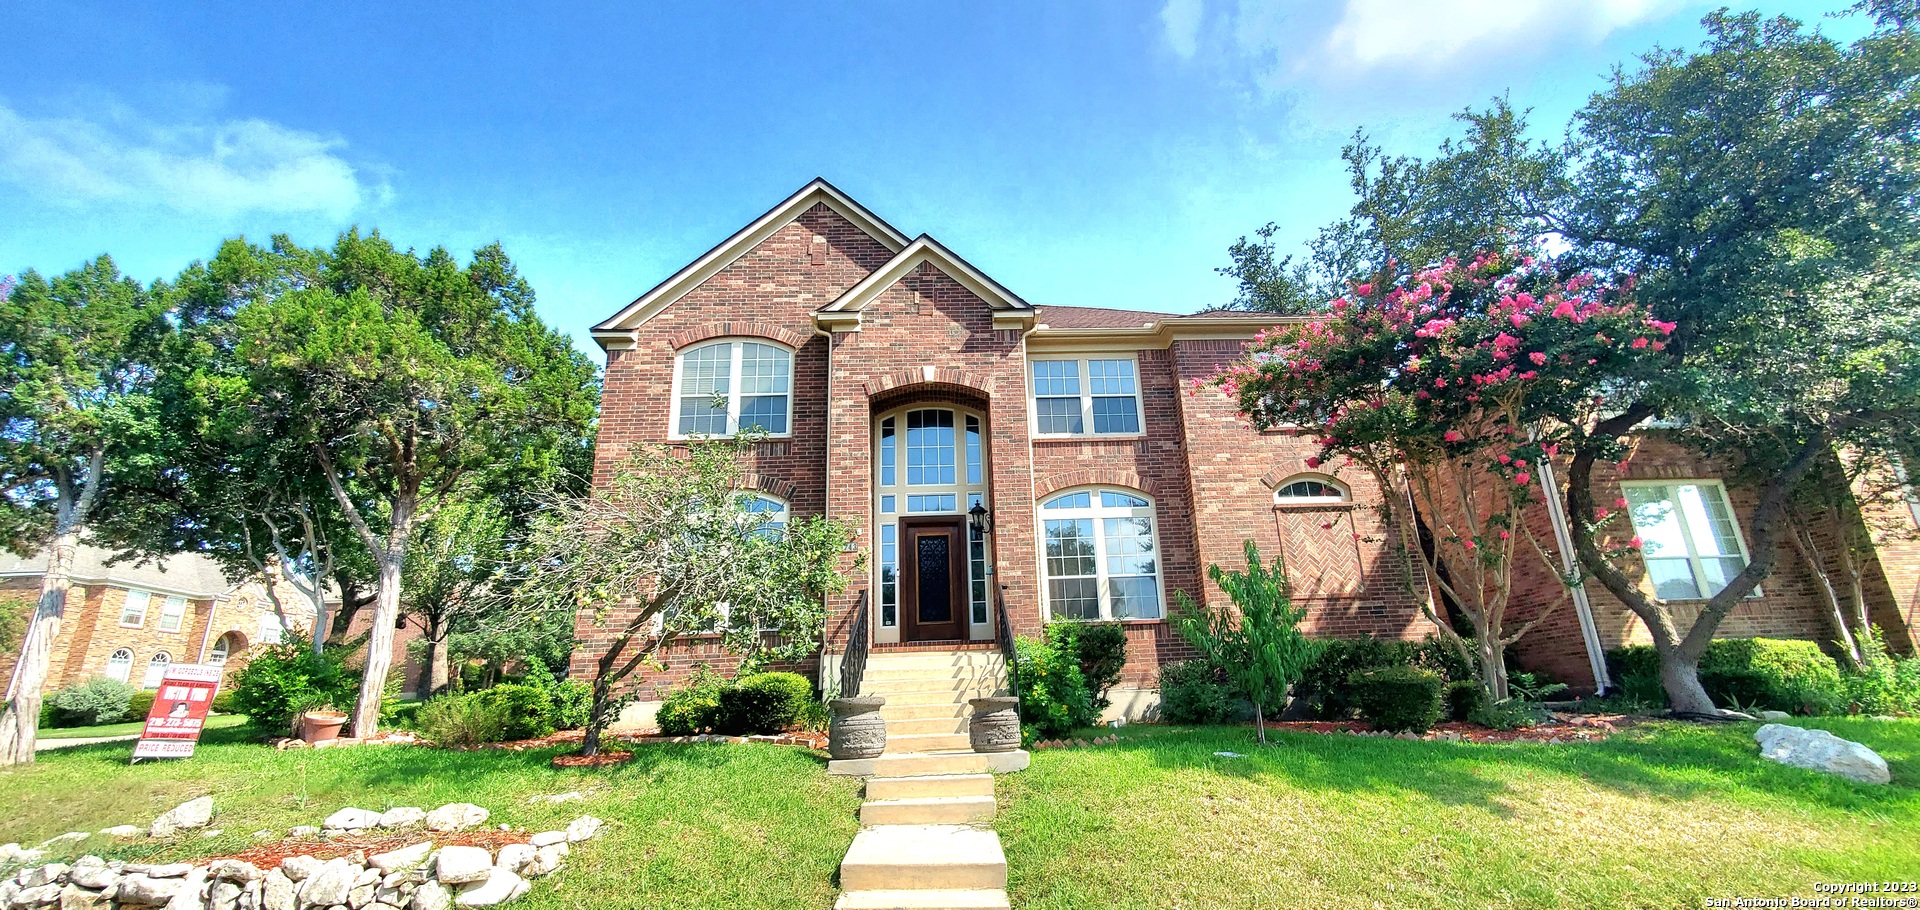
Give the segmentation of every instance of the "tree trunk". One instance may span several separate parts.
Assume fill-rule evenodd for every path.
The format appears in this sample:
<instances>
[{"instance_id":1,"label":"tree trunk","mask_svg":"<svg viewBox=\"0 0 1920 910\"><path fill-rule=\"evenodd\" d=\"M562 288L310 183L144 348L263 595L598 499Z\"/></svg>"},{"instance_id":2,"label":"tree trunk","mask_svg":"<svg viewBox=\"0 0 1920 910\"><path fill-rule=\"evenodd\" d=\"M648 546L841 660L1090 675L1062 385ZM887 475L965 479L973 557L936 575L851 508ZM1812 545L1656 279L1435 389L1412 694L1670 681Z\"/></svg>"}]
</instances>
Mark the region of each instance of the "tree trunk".
<instances>
[{"instance_id":1,"label":"tree trunk","mask_svg":"<svg viewBox=\"0 0 1920 910\"><path fill-rule=\"evenodd\" d=\"M1474 646L1481 678L1493 700L1502 701L1510 697L1507 669L1504 662L1504 648L1500 645L1498 632L1490 628L1477 628Z\"/></svg>"},{"instance_id":2,"label":"tree trunk","mask_svg":"<svg viewBox=\"0 0 1920 910\"><path fill-rule=\"evenodd\" d=\"M450 656L448 652L447 640L450 623L437 618L429 618L427 631L426 692L428 697L445 694L450 684Z\"/></svg>"},{"instance_id":3,"label":"tree trunk","mask_svg":"<svg viewBox=\"0 0 1920 910\"><path fill-rule=\"evenodd\" d=\"M39 601L23 640L21 653L8 690L8 701L0 716L0 767L30 764L34 761L38 722L51 660L52 645L58 634L65 607L80 529L76 526L65 529L54 538L48 552L48 564L42 583Z\"/></svg>"},{"instance_id":4,"label":"tree trunk","mask_svg":"<svg viewBox=\"0 0 1920 910\"><path fill-rule=\"evenodd\" d=\"M607 716L612 707L611 684L607 678L607 673L603 671L595 676L592 686L592 697L589 721L585 730L580 754L590 757L598 754L603 730L610 725L612 719Z\"/></svg>"},{"instance_id":5,"label":"tree trunk","mask_svg":"<svg viewBox=\"0 0 1920 910\"><path fill-rule=\"evenodd\" d=\"M377 555L379 570L374 613L369 631L363 680L353 719L354 736L363 738L377 734L382 695L386 677L391 667L395 625L399 613L401 590L401 574L404 548Z\"/></svg>"},{"instance_id":6,"label":"tree trunk","mask_svg":"<svg viewBox=\"0 0 1920 910\"><path fill-rule=\"evenodd\" d=\"M1704 689L1698 675L1698 656L1685 654L1682 649L1660 648L1660 674L1662 685L1668 696L1672 713L1676 716L1718 718L1721 713Z\"/></svg>"},{"instance_id":7,"label":"tree trunk","mask_svg":"<svg viewBox=\"0 0 1920 910\"><path fill-rule=\"evenodd\" d=\"M1790 517L1791 531L1789 539L1799 555L1813 573L1820 584L1821 593L1828 607L1829 617L1833 624L1838 643L1842 645L1849 659L1850 669L1858 670L1861 665L1861 653L1846 620L1838 592L1829 573L1815 548L1811 530L1796 517Z\"/></svg>"},{"instance_id":8,"label":"tree trunk","mask_svg":"<svg viewBox=\"0 0 1920 910\"><path fill-rule=\"evenodd\" d=\"M1266 731L1264 724L1264 713L1258 698L1254 702L1257 736L1258 745L1265 746L1267 743Z\"/></svg>"}]
</instances>

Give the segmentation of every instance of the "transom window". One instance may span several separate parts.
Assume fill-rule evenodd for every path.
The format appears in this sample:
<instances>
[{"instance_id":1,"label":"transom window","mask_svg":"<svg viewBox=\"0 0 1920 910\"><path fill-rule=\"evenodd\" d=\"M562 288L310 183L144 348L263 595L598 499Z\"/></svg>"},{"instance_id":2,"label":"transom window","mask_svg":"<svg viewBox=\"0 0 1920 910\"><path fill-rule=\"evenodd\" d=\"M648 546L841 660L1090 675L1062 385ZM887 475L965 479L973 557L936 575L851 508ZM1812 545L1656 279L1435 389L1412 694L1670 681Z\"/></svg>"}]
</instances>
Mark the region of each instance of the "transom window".
<instances>
[{"instance_id":1,"label":"transom window","mask_svg":"<svg viewBox=\"0 0 1920 910\"><path fill-rule=\"evenodd\" d=\"M1716 481L1625 482L1623 489L1633 527L1642 541L1642 558L1657 597L1667 600L1706 599L1719 592L1746 566L1747 556L1741 536L1728 504L1723 485Z\"/></svg>"},{"instance_id":2,"label":"transom window","mask_svg":"<svg viewBox=\"0 0 1920 910\"><path fill-rule=\"evenodd\" d=\"M1125 490L1101 489L1066 493L1047 500L1040 509L1044 539L1044 567L1049 614L1053 620L1158 619L1163 615L1152 502L1138 494Z\"/></svg>"},{"instance_id":3,"label":"transom window","mask_svg":"<svg viewBox=\"0 0 1920 910\"><path fill-rule=\"evenodd\" d=\"M133 654L130 649L120 648L111 653L106 664L104 675L118 682L125 683L129 680L131 668L133 661Z\"/></svg>"},{"instance_id":4,"label":"transom window","mask_svg":"<svg viewBox=\"0 0 1920 910\"><path fill-rule=\"evenodd\" d=\"M1039 435L1083 435L1138 434L1142 426L1136 361L1130 358L1035 360L1031 364L1035 429Z\"/></svg>"},{"instance_id":5,"label":"transom window","mask_svg":"<svg viewBox=\"0 0 1920 910\"><path fill-rule=\"evenodd\" d=\"M770 343L733 340L707 343L682 352L676 359L673 425L673 437L682 438L697 436L732 436L745 429L758 428L772 435L788 435L791 427L792 352Z\"/></svg>"},{"instance_id":6,"label":"transom window","mask_svg":"<svg viewBox=\"0 0 1920 910\"><path fill-rule=\"evenodd\" d=\"M237 633L229 632L220 636L214 644L209 656L209 663L215 666L223 666L238 648Z\"/></svg>"},{"instance_id":7,"label":"transom window","mask_svg":"<svg viewBox=\"0 0 1920 910\"><path fill-rule=\"evenodd\" d=\"M169 596L164 602L157 626L158 630L164 632L178 632L182 629L187 603L186 598L178 596Z\"/></svg>"},{"instance_id":8,"label":"transom window","mask_svg":"<svg viewBox=\"0 0 1920 910\"><path fill-rule=\"evenodd\" d=\"M1347 502L1349 497L1348 491L1334 480L1318 478L1299 478L1285 481L1275 489L1274 500L1277 505Z\"/></svg>"},{"instance_id":9,"label":"transom window","mask_svg":"<svg viewBox=\"0 0 1920 910\"><path fill-rule=\"evenodd\" d=\"M142 590L128 590L119 622L122 627L137 628L142 626L150 605L152 594Z\"/></svg>"}]
</instances>

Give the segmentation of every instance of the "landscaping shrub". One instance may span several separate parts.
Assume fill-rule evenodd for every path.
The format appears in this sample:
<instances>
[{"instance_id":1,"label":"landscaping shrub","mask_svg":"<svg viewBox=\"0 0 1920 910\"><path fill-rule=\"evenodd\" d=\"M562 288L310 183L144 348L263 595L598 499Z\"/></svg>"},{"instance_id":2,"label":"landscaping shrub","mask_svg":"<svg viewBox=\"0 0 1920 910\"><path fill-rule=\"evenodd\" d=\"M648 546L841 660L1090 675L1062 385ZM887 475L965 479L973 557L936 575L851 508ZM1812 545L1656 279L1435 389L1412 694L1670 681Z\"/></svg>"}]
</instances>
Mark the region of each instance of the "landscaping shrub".
<instances>
[{"instance_id":1,"label":"landscaping shrub","mask_svg":"<svg viewBox=\"0 0 1920 910\"><path fill-rule=\"evenodd\" d=\"M1126 658L1126 638L1123 626L1118 623L1074 623L1051 624L1046 633L1048 640L1074 656L1078 663L1096 712L1103 710L1111 704L1107 694L1119 680Z\"/></svg>"},{"instance_id":2,"label":"landscaping shrub","mask_svg":"<svg viewBox=\"0 0 1920 910\"><path fill-rule=\"evenodd\" d=\"M1442 641L1431 636L1419 642L1375 638L1371 634L1355 639L1332 639L1321 642L1321 653L1302 679L1301 693L1318 702L1320 716L1327 719L1345 719L1355 712L1357 705L1346 682L1355 672L1397 666L1409 666L1429 670L1449 682L1478 679L1469 664Z\"/></svg>"},{"instance_id":3,"label":"landscaping shrub","mask_svg":"<svg viewBox=\"0 0 1920 910\"><path fill-rule=\"evenodd\" d=\"M1194 659L1163 665L1159 675L1160 712L1162 719L1170 723L1191 724L1215 724L1227 721L1239 713L1238 700L1230 685L1217 670L1204 660Z\"/></svg>"},{"instance_id":4,"label":"landscaping shrub","mask_svg":"<svg viewBox=\"0 0 1920 910\"><path fill-rule=\"evenodd\" d=\"M685 687L671 693L665 698L656 716L656 723L664 735L689 735L712 731L719 721L721 693L727 688L725 680L703 667L698 667Z\"/></svg>"},{"instance_id":5,"label":"landscaping shrub","mask_svg":"<svg viewBox=\"0 0 1920 910\"><path fill-rule=\"evenodd\" d=\"M221 714L234 714L241 713L241 709L237 705L234 692L231 688L224 688L216 694L210 706L213 712Z\"/></svg>"},{"instance_id":6,"label":"landscaping shrub","mask_svg":"<svg viewBox=\"0 0 1920 910\"><path fill-rule=\"evenodd\" d=\"M518 684L502 684L474 693L470 697L477 699L498 710L502 725L500 733L503 740L518 740L539 738L553 733L555 728L551 718L551 699L547 690L532 685Z\"/></svg>"},{"instance_id":7,"label":"landscaping shrub","mask_svg":"<svg viewBox=\"0 0 1920 910\"><path fill-rule=\"evenodd\" d=\"M237 675L234 688L234 705L239 711L247 714L254 725L269 729L287 729L298 712L329 706L341 710L351 709L357 699L361 673L346 666L345 647L328 644L321 655L313 654L310 646L298 635L290 634L281 643L263 647Z\"/></svg>"},{"instance_id":8,"label":"landscaping shrub","mask_svg":"<svg viewBox=\"0 0 1920 910\"><path fill-rule=\"evenodd\" d=\"M135 691L128 701L127 720L144 720L150 713L158 692L151 690Z\"/></svg>"},{"instance_id":9,"label":"landscaping shrub","mask_svg":"<svg viewBox=\"0 0 1920 910\"><path fill-rule=\"evenodd\" d=\"M50 727L87 726L115 723L130 717L130 703L137 690L127 684L103 676L62 688L46 698L42 715Z\"/></svg>"},{"instance_id":10,"label":"landscaping shrub","mask_svg":"<svg viewBox=\"0 0 1920 910\"><path fill-rule=\"evenodd\" d=\"M721 732L734 735L779 733L791 728L809 703L814 701L812 683L797 674L782 672L765 672L744 677L723 688L719 694L717 728Z\"/></svg>"},{"instance_id":11,"label":"landscaping shrub","mask_svg":"<svg viewBox=\"0 0 1920 910\"><path fill-rule=\"evenodd\" d=\"M1476 680L1461 680L1447 684L1446 695L1448 709L1447 716L1453 721L1471 721L1475 714L1484 710L1490 700L1487 690Z\"/></svg>"},{"instance_id":12,"label":"landscaping shrub","mask_svg":"<svg viewBox=\"0 0 1920 910\"><path fill-rule=\"evenodd\" d=\"M584 729L589 719L591 704L591 689L589 685L579 680L558 681L549 691L550 701L550 719L555 728L561 730Z\"/></svg>"},{"instance_id":13,"label":"landscaping shrub","mask_svg":"<svg viewBox=\"0 0 1920 910\"><path fill-rule=\"evenodd\" d=\"M1075 728L1091 725L1098 717L1075 654L1045 640L1021 639L1016 642L1019 665L1016 682L1024 738L1030 740L1066 737Z\"/></svg>"},{"instance_id":14,"label":"landscaping shrub","mask_svg":"<svg viewBox=\"0 0 1920 910\"><path fill-rule=\"evenodd\" d=\"M1781 639L1754 638L1750 639L1718 639L1709 644L1699 663L1701 684L1717 704L1805 713L1824 713L1843 709L1851 692L1834 661L1813 642ZM1659 678L1659 659L1654 647L1634 644L1607 651L1608 670L1625 697L1662 705L1668 700Z\"/></svg>"},{"instance_id":15,"label":"landscaping shrub","mask_svg":"<svg viewBox=\"0 0 1920 910\"><path fill-rule=\"evenodd\" d=\"M1518 698L1510 698L1502 701L1484 700L1466 719L1472 723L1498 730L1510 730L1537 725L1546 718L1546 710L1537 703Z\"/></svg>"},{"instance_id":16,"label":"landscaping shrub","mask_svg":"<svg viewBox=\"0 0 1920 910\"><path fill-rule=\"evenodd\" d=\"M504 699L488 699L483 693L451 694L432 698L420 705L415 716L415 724L421 735L439 745L447 747L466 747L504 740L510 722L508 705Z\"/></svg>"},{"instance_id":17,"label":"landscaping shrub","mask_svg":"<svg viewBox=\"0 0 1920 910\"><path fill-rule=\"evenodd\" d=\"M813 699L808 702L796 719L795 724L801 729L814 732L826 732L830 726L831 718L831 713L824 701Z\"/></svg>"},{"instance_id":18,"label":"landscaping shrub","mask_svg":"<svg viewBox=\"0 0 1920 910\"><path fill-rule=\"evenodd\" d=\"M1870 715L1920 715L1920 659L1898 657L1890 654L1877 630L1870 628L1859 637L1863 665L1860 671L1848 675L1843 683L1851 712Z\"/></svg>"},{"instance_id":19,"label":"landscaping shrub","mask_svg":"<svg viewBox=\"0 0 1920 910\"><path fill-rule=\"evenodd\" d=\"M1393 666L1357 671L1348 678L1348 691L1362 717L1374 728L1396 732L1406 731L1417 732L1429 729L1441 718L1445 683L1437 672L1408 666Z\"/></svg>"}]
</instances>

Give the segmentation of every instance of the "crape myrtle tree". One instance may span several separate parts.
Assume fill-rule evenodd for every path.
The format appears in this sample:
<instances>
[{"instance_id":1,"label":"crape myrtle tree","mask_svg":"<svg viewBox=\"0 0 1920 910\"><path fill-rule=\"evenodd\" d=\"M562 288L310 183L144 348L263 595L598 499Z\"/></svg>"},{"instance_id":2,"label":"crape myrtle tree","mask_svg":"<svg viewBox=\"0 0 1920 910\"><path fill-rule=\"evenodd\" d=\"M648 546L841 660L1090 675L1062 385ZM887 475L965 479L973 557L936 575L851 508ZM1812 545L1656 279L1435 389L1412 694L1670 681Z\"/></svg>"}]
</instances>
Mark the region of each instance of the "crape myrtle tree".
<instances>
[{"instance_id":1,"label":"crape myrtle tree","mask_svg":"<svg viewBox=\"0 0 1920 910\"><path fill-rule=\"evenodd\" d=\"M1559 282L1549 266L1518 253L1487 253L1464 265L1450 260L1385 284L1363 281L1325 306L1323 315L1262 332L1243 359L1212 378L1259 428L1293 426L1314 435L1320 452L1307 463L1335 473L1351 465L1372 477L1384 494L1383 510L1402 534L1394 543L1405 559L1410 583L1424 574L1464 616L1473 631L1469 639L1442 620L1426 585L1412 592L1444 640L1477 667L1481 681L1496 700L1509 697L1504 650L1549 615L1558 600L1517 625L1508 622L1515 561L1535 558L1570 587L1580 579L1564 575L1523 517L1529 504L1539 502L1538 464L1602 410L1604 388L1632 380L1666 345L1672 325L1655 320L1623 294L1623 288L1585 275ZM1407 538L1422 520L1433 534L1430 551Z\"/></svg>"},{"instance_id":2,"label":"crape myrtle tree","mask_svg":"<svg viewBox=\"0 0 1920 910\"><path fill-rule=\"evenodd\" d=\"M591 712L582 754L597 754L602 733L616 718L624 700L615 696L615 687L640 667L656 663L661 650L680 635L718 632L726 649L743 656L749 668L773 660L802 660L817 653L824 624L826 598L846 588L837 562L854 537L848 524L821 516L798 518L779 528L764 525L765 515L747 508L752 494L742 490L742 459L755 445L751 435L732 440L697 441L683 451L653 446L635 446L613 470L610 480L589 494L552 496L534 520L525 563L527 574L514 591L537 612L545 605L564 604L571 614L611 632L593 667Z\"/></svg>"},{"instance_id":3,"label":"crape myrtle tree","mask_svg":"<svg viewBox=\"0 0 1920 910\"><path fill-rule=\"evenodd\" d=\"M10 548L22 555L43 551L48 555L38 602L19 638L20 652L0 716L0 766L32 763L43 690L65 606L73 562L82 534L108 500L108 490L120 472L137 469L151 446L154 430L150 391L154 355L168 328L161 306L140 282L121 276L111 259L106 256L50 280L28 270L0 296L0 493L0 527Z\"/></svg>"}]
</instances>

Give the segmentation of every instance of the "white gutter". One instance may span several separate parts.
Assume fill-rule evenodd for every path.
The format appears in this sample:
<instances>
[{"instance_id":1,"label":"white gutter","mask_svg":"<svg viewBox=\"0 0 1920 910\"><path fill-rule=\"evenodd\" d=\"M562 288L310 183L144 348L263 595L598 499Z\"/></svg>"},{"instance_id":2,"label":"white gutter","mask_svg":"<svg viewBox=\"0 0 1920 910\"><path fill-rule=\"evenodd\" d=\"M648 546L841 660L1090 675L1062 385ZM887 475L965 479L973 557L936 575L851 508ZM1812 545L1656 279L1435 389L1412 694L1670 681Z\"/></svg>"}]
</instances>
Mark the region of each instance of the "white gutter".
<instances>
[{"instance_id":1,"label":"white gutter","mask_svg":"<svg viewBox=\"0 0 1920 910\"><path fill-rule=\"evenodd\" d=\"M1571 587L1570 592L1598 694L1604 695L1614 687L1604 660L1604 650L1592 614L1591 606L1583 579L1581 584ZM1546 503L1555 538L1562 555L1563 570L1569 578L1575 574L1578 568L1570 526L1560 498L1560 492L1550 457L1540 459L1537 465L1543 487L1547 492Z\"/></svg>"}]
</instances>

